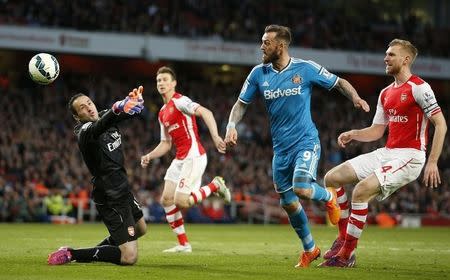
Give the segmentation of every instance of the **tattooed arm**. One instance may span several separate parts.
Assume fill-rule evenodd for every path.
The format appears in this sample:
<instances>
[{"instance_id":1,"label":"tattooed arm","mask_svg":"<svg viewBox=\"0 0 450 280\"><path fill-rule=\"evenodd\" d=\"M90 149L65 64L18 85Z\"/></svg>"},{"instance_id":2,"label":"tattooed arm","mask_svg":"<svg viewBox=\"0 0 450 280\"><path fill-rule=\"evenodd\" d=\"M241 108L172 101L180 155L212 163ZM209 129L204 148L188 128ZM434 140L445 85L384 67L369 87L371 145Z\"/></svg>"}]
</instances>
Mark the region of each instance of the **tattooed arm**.
<instances>
[{"instance_id":1,"label":"tattooed arm","mask_svg":"<svg viewBox=\"0 0 450 280\"><path fill-rule=\"evenodd\" d=\"M241 120L247 108L247 104L246 104L239 100L237 100L232 109L230 113L229 120L226 133L225 142L228 146L235 146L237 143L237 139L238 137L236 128L235 128L237 123Z\"/></svg>"},{"instance_id":2,"label":"tattooed arm","mask_svg":"<svg viewBox=\"0 0 450 280\"><path fill-rule=\"evenodd\" d=\"M353 102L355 108L361 109L365 111L365 112L369 112L370 108L366 101L361 98L360 97L357 92L355 88L346 80L340 77L337 83L334 88L336 89L343 95Z\"/></svg>"}]
</instances>

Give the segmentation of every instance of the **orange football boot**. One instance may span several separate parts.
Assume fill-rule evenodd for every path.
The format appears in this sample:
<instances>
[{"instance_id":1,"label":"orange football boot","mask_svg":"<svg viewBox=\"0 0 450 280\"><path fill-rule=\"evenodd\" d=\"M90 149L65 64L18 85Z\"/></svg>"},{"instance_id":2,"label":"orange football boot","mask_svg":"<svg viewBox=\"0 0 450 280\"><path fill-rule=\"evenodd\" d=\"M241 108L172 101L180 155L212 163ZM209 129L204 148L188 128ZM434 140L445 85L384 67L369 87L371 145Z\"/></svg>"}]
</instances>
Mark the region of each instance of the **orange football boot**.
<instances>
[{"instance_id":1,"label":"orange football boot","mask_svg":"<svg viewBox=\"0 0 450 280\"><path fill-rule=\"evenodd\" d=\"M326 203L326 207L329 219L331 223L331 224L335 225L338 224L340 217L340 208L338 203L337 202L337 194L335 188L331 187L327 187L327 190L331 192L332 196L332 199Z\"/></svg>"},{"instance_id":2,"label":"orange football boot","mask_svg":"<svg viewBox=\"0 0 450 280\"><path fill-rule=\"evenodd\" d=\"M297 268L305 268L309 267L310 263L319 258L321 253L320 249L316 246L315 246L314 250L310 252L305 251L301 254L298 264L294 267Z\"/></svg>"}]
</instances>

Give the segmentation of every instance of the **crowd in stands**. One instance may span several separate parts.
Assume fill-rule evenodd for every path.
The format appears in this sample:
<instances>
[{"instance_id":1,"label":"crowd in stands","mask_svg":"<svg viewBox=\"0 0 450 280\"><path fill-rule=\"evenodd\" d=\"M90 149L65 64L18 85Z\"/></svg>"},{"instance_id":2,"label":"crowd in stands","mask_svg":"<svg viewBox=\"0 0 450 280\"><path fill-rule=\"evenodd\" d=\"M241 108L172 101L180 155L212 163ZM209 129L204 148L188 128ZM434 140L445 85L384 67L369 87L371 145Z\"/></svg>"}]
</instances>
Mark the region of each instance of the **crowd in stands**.
<instances>
[{"instance_id":1,"label":"crowd in stands","mask_svg":"<svg viewBox=\"0 0 450 280\"><path fill-rule=\"evenodd\" d=\"M152 79L132 77L88 76L65 73L50 86L36 86L26 76L9 81L0 87L0 119L2 123L0 133L0 221L47 221L50 210L60 214L74 212L81 202L84 209L88 208L88 198L91 186L89 173L81 157L73 131L74 122L67 108L69 97L75 93L82 92L90 96L100 109L109 108L114 101L123 98L131 88L143 83L146 109L140 116L122 125L124 151L126 159L126 167L134 193L141 202L149 210L151 222L163 222L163 212L158 202L161 194L164 174L174 154L168 155L151 163L149 168L143 170L140 165L140 157L159 142L160 133L157 114L162 102ZM254 210L245 203L265 201L275 209L280 209L277 196L273 190L271 174L272 147L267 116L262 102L255 102L249 108L242 122L238 125L239 145L222 156L216 151L204 124L199 120L200 133L209 157L208 165L203 181L208 182L217 174L221 174L233 191L234 200L241 204L237 218L242 220ZM345 150L339 149L336 144L336 138L340 132L352 128L366 126L372 122L373 113L365 114L354 109L351 103L338 93L330 97L327 93L319 91L313 95L312 105L313 117L318 127L322 143L322 156L319 168L319 181L331 167L349 158L383 145L382 141L369 144L354 144ZM393 214L412 213L450 216L450 148L446 144L440 162L442 185L437 189L426 188L420 181L411 183L384 202L375 202L370 205L372 214L384 211ZM178 90L213 111L223 135L229 112L236 99L241 83L225 87L213 85L205 81L190 80L179 73ZM193 221L229 221L228 213L215 201L211 201L191 213ZM437 94L438 99L448 121L450 98L449 94ZM324 216L323 204L305 203L305 207ZM376 95L365 96L373 109L376 104ZM55 206L61 196L66 199L63 205Z\"/></svg>"},{"instance_id":2,"label":"crowd in stands","mask_svg":"<svg viewBox=\"0 0 450 280\"><path fill-rule=\"evenodd\" d=\"M258 0L140 0L118 1L94 0L51 0L47 1L33 0L3 0L0 6L0 24L12 24L29 26L65 28L88 31L116 32L148 34L194 38L206 38L227 41L259 42L265 25L275 23L292 27L294 40L292 45L312 48L369 51L385 51L385 43L396 37L407 38L414 38L416 46L421 50L421 55L431 55L441 57L450 57L450 49L449 28L434 20L427 11L415 5L420 2L423 7L429 6L432 12L438 11L440 7L431 7L429 1L381 1L358 0L336 1L306 1L286 0L280 1ZM434 5L439 5L439 1L433 1Z\"/></svg>"}]
</instances>

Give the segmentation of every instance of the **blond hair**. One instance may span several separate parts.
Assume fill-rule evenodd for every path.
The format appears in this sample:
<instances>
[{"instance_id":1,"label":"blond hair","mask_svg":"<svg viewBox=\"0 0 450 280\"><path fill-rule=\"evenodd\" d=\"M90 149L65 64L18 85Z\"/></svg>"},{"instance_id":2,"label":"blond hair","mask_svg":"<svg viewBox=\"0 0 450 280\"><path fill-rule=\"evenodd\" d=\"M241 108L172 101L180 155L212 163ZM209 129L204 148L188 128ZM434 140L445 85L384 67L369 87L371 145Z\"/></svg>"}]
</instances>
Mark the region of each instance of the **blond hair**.
<instances>
[{"instance_id":1,"label":"blond hair","mask_svg":"<svg viewBox=\"0 0 450 280\"><path fill-rule=\"evenodd\" d=\"M411 55L411 64L414 62L418 54L418 50L417 49L410 41L399 39L393 39L388 45L389 47L398 45L399 46L400 46L405 50Z\"/></svg>"}]
</instances>

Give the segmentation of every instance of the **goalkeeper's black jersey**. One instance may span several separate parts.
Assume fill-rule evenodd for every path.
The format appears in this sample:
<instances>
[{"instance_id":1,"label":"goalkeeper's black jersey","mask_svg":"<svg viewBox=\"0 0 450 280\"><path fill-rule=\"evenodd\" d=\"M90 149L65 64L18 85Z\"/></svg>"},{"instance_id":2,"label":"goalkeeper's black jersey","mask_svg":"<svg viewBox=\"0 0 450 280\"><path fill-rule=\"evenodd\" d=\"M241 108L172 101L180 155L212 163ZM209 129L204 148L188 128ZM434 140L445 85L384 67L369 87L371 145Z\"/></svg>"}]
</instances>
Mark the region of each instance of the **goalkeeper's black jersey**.
<instances>
[{"instance_id":1,"label":"goalkeeper's black jersey","mask_svg":"<svg viewBox=\"0 0 450 280\"><path fill-rule=\"evenodd\" d=\"M129 194L129 185L125 168L124 167L124 155L122 149L122 139L120 131L116 125L121 121L126 119L130 116L125 114L116 115L110 110L100 112L100 120L93 122L79 123L75 128L75 134L77 135L79 148L83 158L90 172L93 176L92 181L94 188L92 194L93 198L96 203L104 204L108 201L115 201Z\"/></svg>"}]
</instances>

